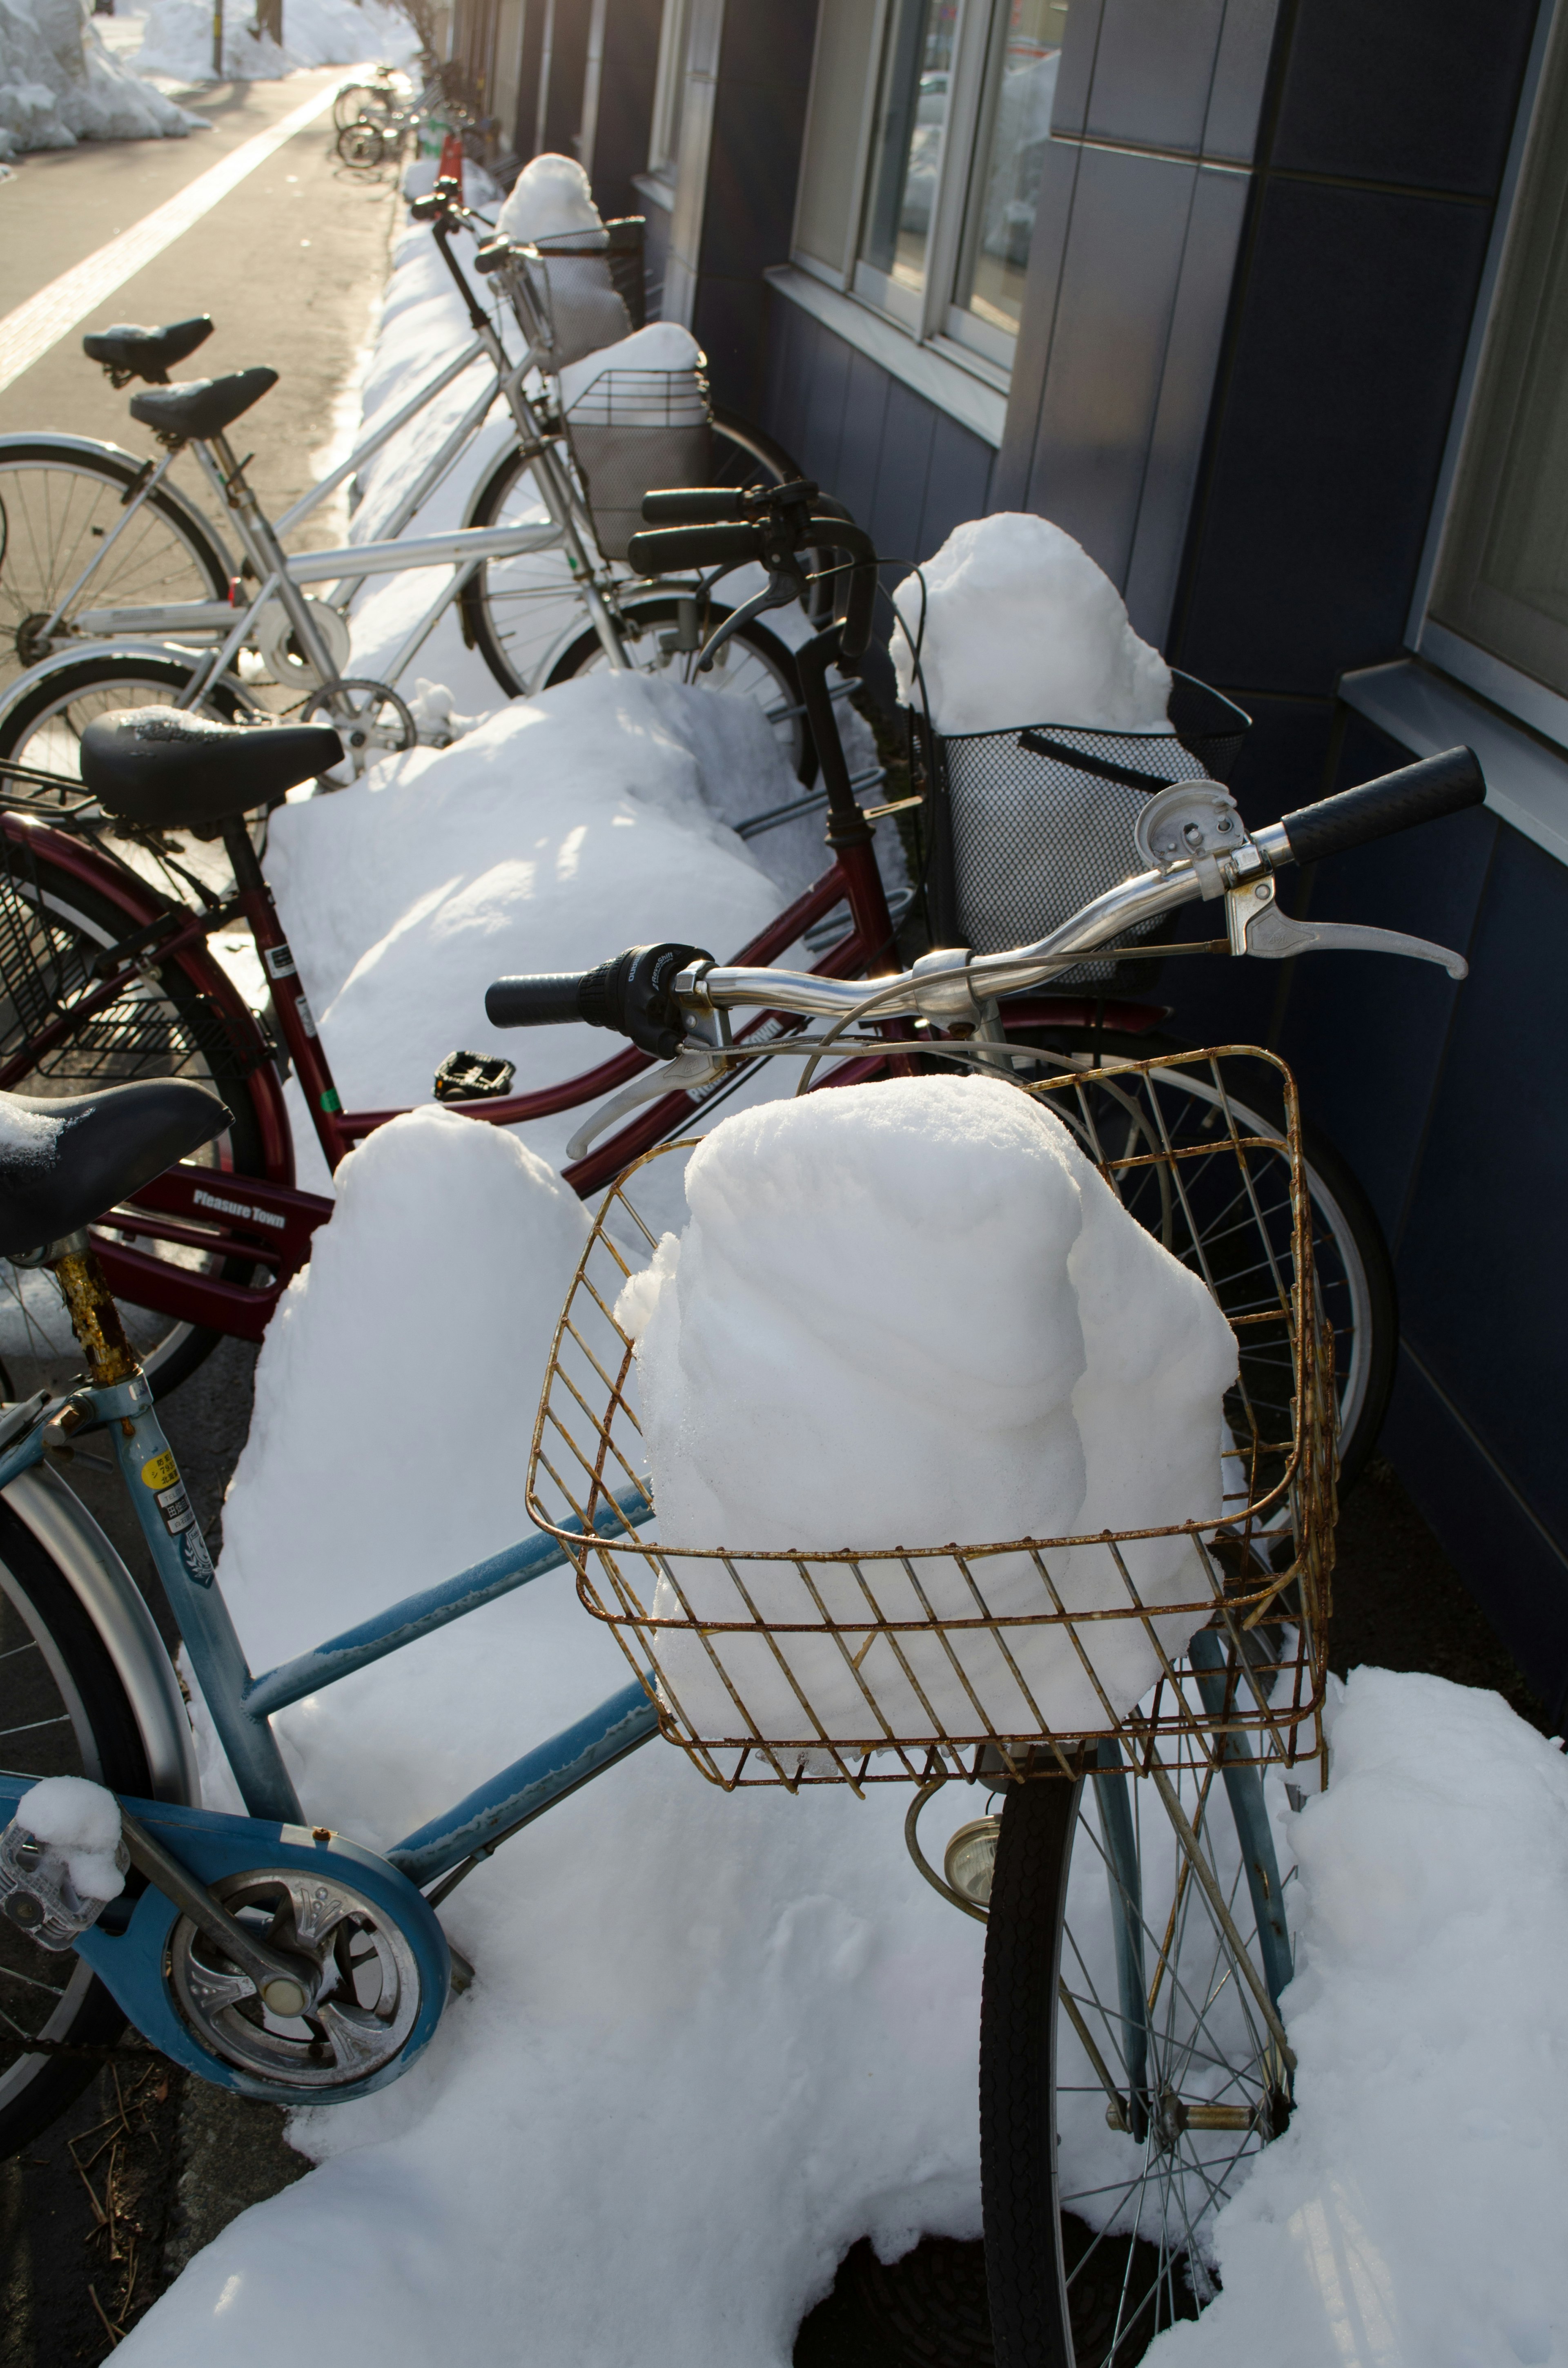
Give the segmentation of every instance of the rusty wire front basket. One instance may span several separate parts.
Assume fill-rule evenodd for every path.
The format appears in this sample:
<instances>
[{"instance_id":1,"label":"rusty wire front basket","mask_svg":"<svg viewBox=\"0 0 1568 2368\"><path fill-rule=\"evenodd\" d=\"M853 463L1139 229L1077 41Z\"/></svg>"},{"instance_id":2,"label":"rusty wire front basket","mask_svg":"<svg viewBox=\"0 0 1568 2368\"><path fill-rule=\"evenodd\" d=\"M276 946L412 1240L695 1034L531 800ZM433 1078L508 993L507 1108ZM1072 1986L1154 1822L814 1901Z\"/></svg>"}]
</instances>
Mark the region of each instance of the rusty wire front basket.
<instances>
[{"instance_id":1,"label":"rusty wire front basket","mask_svg":"<svg viewBox=\"0 0 1568 2368\"><path fill-rule=\"evenodd\" d=\"M716 1784L868 1782L1126 1764L1102 1739L1114 1736L1134 1765L1298 1764L1319 1755L1335 1504L1333 1340L1316 1305L1296 1096L1284 1065L1260 1051L1224 1048L1056 1078L1027 1088L1064 1121L1131 1212L1203 1279L1238 1337L1241 1372L1223 1406L1230 1438L1221 1515L1157 1531L976 1543L776 1553L688 1548L642 1534L653 1501L637 1413L632 1344L613 1312L623 1282L653 1255L660 1227L637 1204L651 1201L679 1224L673 1144L636 1164L605 1199L558 1326L532 1442L528 1509L572 1554L585 1607L609 1625L658 1708L661 1728ZM1145 1600L1138 1570L1183 1536L1192 1541L1176 1585ZM1134 1701L1114 1699L1100 1674L1141 1637L1146 1677ZM707 1703L709 1716L689 1715L682 1696Z\"/></svg>"}]
</instances>

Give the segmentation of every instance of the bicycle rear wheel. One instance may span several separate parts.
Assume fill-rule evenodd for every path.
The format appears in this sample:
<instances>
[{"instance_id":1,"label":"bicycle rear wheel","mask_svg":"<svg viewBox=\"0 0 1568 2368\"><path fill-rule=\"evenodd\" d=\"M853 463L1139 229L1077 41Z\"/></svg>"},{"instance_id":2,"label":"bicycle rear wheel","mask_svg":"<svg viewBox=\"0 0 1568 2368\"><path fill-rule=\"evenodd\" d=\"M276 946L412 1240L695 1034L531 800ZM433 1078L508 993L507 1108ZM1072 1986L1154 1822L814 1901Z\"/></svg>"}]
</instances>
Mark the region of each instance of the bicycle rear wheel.
<instances>
[{"instance_id":1,"label":"bicycle rear wheel","mask_svg":"<svg viewBox=\"0 0 1568 2368\"><path fill-rule=\"evenodd\" d=\"M130 491L142 471L133 456L70 438L0 438L0 691L62 643L58 636L45 641L41 628L121 523ZM79 610L225 598L229 562L201 518L165 484L148 495L67 609L64 638L69 639L71 616Z\"/></svg>"},{"instance_id":2,"label":"bicycle rear wheel","mask_svg":"<svg viewBox=\"0 0 1568 2368\"><path fill-rule=\"evenodd\" d=\"M35 852L23 827L0 835L0 1081L7 1091L47 1099L86 1092L144 1076L182 1075L216 1090L231 1111L231 1127L193 1158L221 1173L264 1173L263 1137L242 1049L233 1042L220 1008L178 962L153 965L114 1001L35 1058L29 1045L40 1030L97 985L90 968L96 954L122 937L130 924L113 901ZM57 1390L80 1370L81 1358L53 1273L0 1259L0 1383L12 1400L45 1387ZM222 1337L212 1329L176 1321L156 1309L126 1303L121 1309L129 1334L159 1395L165 1395L195 1370ZM115 1227L111 1216L93 1231L187 1269L241 1284L255 1281L260 1269L251 1262L151 1240Z\"/></svg>"},{"instance_id":3,"label":"bicycle rear wheel","mask_svg":"<svg viewBox=\"0 0 1568 2368\"><path fill-rule=\"evenodd\" d=\"M1130 2368L1162 2328L1195 2316L1218 2289L1212 2258L1213 2218L1290 2116L1289 2072L1257 1992L1269 1997L1268 1962L1225 1788L1194 1768L1170 1773L1222 1916L1150 1779L1120 1769L1074 1782L1056 1774L1010 1785L1002 1813L989 1902L981 2022L982 2185L988 2284L996 2368ZM1266 1819L1260 1825L1274 1900L1280 1892ZM1290 1969L1278 1908L1274 1972Z\"/></svg>"},{"instance_id":4,"label":"bicycle rear wheel","mask_svg":"<svg viewBox=\"0 0 1568 2368\"><path fill-rule=\"evenodd\" d=\"M132 1706L106 1647L66 1578L8 1503L0 1499L0 1751L7 1773L34 1779L61 1774L82 1776L138 1798L153 1792L148 1753ZM6 1919L0 1918L0 2158L15 2154L61 2114L100 2067L98 2057L29 2053L29 2042L89 2050L111 2046L124 2028L124 2016L107 1989L74 1954L46 1952Z\"/></svg>"},{"instance_id":5,"label":"bicycle rear wheel","mask_svg":"<svg viewBox=\"0 0 1568 2368\"><path fill-rule=\"evenodd\" d=\"M36 682L18 682L10 697L0 702L0 756L26 763L74 781L80 780L80 745L85 727L97 716L117 709L179 703L199 660L149 649L145 655L131 653L82 657L44 672ZM197 704L195 712L229 723L259 720L259 712L231 680L217 682Z\"/></svg>"}]
</instances>

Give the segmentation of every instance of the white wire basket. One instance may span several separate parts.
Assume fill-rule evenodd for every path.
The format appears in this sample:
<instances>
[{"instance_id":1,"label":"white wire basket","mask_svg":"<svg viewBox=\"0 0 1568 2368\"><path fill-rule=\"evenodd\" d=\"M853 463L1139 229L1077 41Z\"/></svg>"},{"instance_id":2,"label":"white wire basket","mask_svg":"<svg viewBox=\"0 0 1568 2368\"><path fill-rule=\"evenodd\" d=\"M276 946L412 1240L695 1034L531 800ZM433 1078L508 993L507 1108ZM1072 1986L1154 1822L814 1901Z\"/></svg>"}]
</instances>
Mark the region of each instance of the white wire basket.
<instances>
[{"instance_id":1,"label":"white wire basket","mask_svg":"<svg viewBox=\"0 0 1568 2368\"><path fill-rule=\"evenodd\" d=\"M563 420L601 552L607 559L626 562L630 538L642 529L642 500L649 489L703 485L711 480L710 415L707 380L695 369L665 371L609 369L592 381L566 411Z\"/></svg>"}]
</instances>

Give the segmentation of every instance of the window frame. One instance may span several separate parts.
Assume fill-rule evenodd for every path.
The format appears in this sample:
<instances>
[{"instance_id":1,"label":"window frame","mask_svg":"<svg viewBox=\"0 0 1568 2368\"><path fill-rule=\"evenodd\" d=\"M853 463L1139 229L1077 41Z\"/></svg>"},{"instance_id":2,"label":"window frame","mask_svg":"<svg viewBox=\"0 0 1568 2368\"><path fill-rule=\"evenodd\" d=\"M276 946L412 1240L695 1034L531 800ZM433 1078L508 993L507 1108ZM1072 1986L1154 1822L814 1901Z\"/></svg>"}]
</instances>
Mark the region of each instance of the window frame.
<instances>
[{"instance_id":1,"label":"window frame","mask_svg":"<svg viewBox=\"0 0 1568 2368\"><path fill-rule=\"evenodd\" d=\"M796 269L836 288L918 344L926 346L1005 392L1008 383L1018 340L953 301L985 93L986 65L1011 0L958 0L949 103L934 189L923 287L917 294L864 259L861 250L883 53L893 0L877 0L870 38L854 169L837 269L800 245L801 196L798 199L790 261ZM807 165L811 157L822 31L820 23L802 151Z\"/></svg>"},{"instance_id":2,"label":"window frame","mask_svg":"<svg viewBox=\"0 0 1568 2368\"><path fill-rule=\"evenodd\" d=\"M1549 0L1538 15L1447 441L1406 626L1405 643L1417 657L1568 751L1568 698L1439 621L1430 611L1447 537L1455 518L1469 436L1476 417L1482 377L1494 336L1503 331L1499 300L1513 243L1526 229L1518 200L1540 118L1541 80L1553 42L1568 43L1568 0Z\"/></svg>"},{"instance_id":3,"label":"window frame","mask_svg":"<svg viewBox=\"0 0 1568 2368\"><path fill-rule=\"evenodd\" d=\"M647 176L673 187L678 169L678 124L682 116L693 0L664 0L650 122Z\"/></svg>"}]
</instances>

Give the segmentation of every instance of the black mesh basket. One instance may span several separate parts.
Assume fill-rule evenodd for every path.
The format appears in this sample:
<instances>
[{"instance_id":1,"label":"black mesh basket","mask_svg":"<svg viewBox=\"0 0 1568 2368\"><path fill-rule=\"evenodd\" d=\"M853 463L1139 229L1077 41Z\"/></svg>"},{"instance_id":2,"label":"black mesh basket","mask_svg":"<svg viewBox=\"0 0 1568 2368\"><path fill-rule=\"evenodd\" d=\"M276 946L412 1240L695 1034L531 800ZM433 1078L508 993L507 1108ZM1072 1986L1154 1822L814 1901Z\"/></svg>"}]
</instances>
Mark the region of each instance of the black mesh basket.
<instances>
[{"instance_id":1,"label":"black mesh basket","mask_svg":"<svg viewBox=\"0 0 1568 2368\"><path fill-rule=\"evenodd\" d=\"M1036 941L1088 902L1140 868L1132 837L1140 812L1152 793L1179 779L1227 780L1251 721L1237 706L1193 678L1174 671L1168 711L1173 734L1105 732L1044 724L960 736L922 733L928 771L932 847L928 891L934 941L989 952ZM1051 982L1051 991L1091 987L1100 993L1148 988L1154 979L1153 962L1102 959L1077 966ZM1144 932L1137 929L1117 942L1128 945Z\"/></svg>"}]
</instances>

